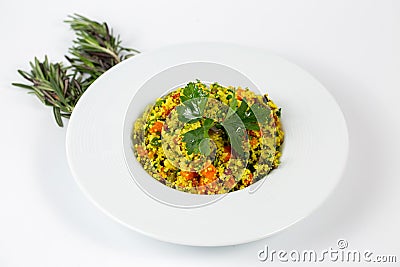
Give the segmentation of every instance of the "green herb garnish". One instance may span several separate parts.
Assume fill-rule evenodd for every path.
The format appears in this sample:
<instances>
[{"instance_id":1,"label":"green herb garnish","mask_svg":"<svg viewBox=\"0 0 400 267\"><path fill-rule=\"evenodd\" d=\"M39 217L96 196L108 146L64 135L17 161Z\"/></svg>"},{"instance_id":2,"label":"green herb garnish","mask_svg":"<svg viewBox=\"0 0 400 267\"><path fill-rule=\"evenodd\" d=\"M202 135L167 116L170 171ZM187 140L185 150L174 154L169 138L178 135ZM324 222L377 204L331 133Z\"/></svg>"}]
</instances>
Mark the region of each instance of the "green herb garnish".
<instances>
[{"instance_id":1,"label":"green herb garnish","mask_svg":"<svg viewBox=\"0 0 400 267\"><path fill-rule=\"evenodd\" d=\"M150 142L151 145L156 146L156 147L161 146L161 139L158 137L154 137Z\"/></svg>"},{"instance_id":2,"label":"green herb garnish","mask_svg":"<svg viewBox=\"0 0 400 267\"><path fill-rule=\"evenodd\" d=\"M240 118L240 116L239 118L235 112L234 114L226 118L221 124L223 128L228 135L231 146L233 149L237 154L242 156L244 154L244 150L243 143L245 135L246 130L245 126Z\"/></svg>"},{"instance_id":3,"label":"green herb garnish","mask_svg":"<svg viewBox=\"0 0 400 267\"><path fill-rule=\"evenodd\" d=\"M267 109L259 104L255 104L250 108L245 98L242 100L240 106L235 95L235 91L232 91L233 95L229 104L230 108L223 122L218 123L211 119L203 117L205 108L207 103L207 98L209 94L195 83L191 82L183 89L181 97L182 105L177 107L178 119L182 122L191 124L195 122L200 121L201 126L184 134L182 139L186 144L188 154L199 153L207 156L210 154L211 140L208 133L213 126L219 127L221 125L228 135L232 148L240 155L244 154L243 142L247 130L260 130L259 123L263 123L267 121L269 117L269 113Z\"/></svg>"},{"instance_id":4,"label":"green herb garnish","mask_svg":"<svg viewBox=\"0 0 400 267\"><path fill-rule=\"evenodd\" d=\"M241 104L237 110L236 113L242 121L246 128L246 129L250 130L254 130L256 131L260 130L259 124L261 123L265 123L268 119L269 118L269 114L268 110L264 107L257 103L253 104L251 108L248 105L246 99L243 99Z\"/></svg>"},{"instance_id":5,"label":"green herb garnish","mask_svg":"<svg viewBox=\"0 0 400 267\"><path fill-rule=\"evenodd\" d=\"M199 153L200 153L207 156L210 154L211 150L211 141L210 137L208 133L210 129L214 126L214 121L208 118L203 120L202 125L202 126L193 130L186 132L183 136L183 137L182 141L186 143L186 147L187 151L188 154Z\"/></svg>"},{"instance_id":6,"label":"green herb garnish","mask_svg":"<svg viewBox=\"0 0 400 267\"><path fill-rule=\"evenodd\" d=\"M113 35L113 30L108 27L107 22L100 23L89 19L80 15L76 14L68 17L71 19L65 21L76 34L76 39L72 41L74 45L69 50L71 57L66 56L71 65L74 69L82 74L90 75L87 79L94 81L107 70L124 60L140 52L139 51L121 46L121 41L118 36Z\"/></svg>"},{"instance_id":7,"label":"green herb garnish","mask_svg":"<svg viewBox=\"0 0 400 267\"><path fill-rule=\"evenodd\" d=\"M179 120L186 123L189 122L194 123L202 118L207 101L208 93L204 91L194 83L192 82L187 84L187 86L183 89L182 94L180 98L182 105L178 106L177 109Z\"/></svg>"},{"instance_id":8,"label":"green herb garnish","mask_svg":"<svg viewBox=\"0 0 400 267\"><path fill-rule=\"evenodd\" d=\"M44 105L53 107L53 113L56 121L59 126L63 127L62 117L69 118L78 100L89 85L80 77L74 74L68 73L68 68L61 63L51 63L46 56L43 62L41 62L36 58L30 63L31 71L27 72L22 70L18 70L18 73L24 78L32 83L31 85L16 83L11 84L31 91L29 93L35 95Z\"/></svg>"},{"instance_id":9,"label":"green herb garnish","mask_svg":"<svg viewBox=\"0 0 400 267\"><path fill-rule=\"evenodd\" d=\"M29 90L29 93L36 95L44 104L53 108L53 113L57 123L61 128L63 124L62 118L69 118L75 106L79 99L88 87L102 74L110 68L122 61L140 52L134 49L122 47L119 36L114 36L112 31L105 22L101 23L92 20L77 14L68 17L71 19L66 21L75 33L77 37L73 42L73 47L69 49L70 56L65 56L70 64L69 67L60 62L54 63L50 62L46 55L43 63L35 57L34 61L30 63L31 70L27 72L19 69L18 73L25 79L31 84L12 83L12 85Z\"/></svg>"}]
</instances>

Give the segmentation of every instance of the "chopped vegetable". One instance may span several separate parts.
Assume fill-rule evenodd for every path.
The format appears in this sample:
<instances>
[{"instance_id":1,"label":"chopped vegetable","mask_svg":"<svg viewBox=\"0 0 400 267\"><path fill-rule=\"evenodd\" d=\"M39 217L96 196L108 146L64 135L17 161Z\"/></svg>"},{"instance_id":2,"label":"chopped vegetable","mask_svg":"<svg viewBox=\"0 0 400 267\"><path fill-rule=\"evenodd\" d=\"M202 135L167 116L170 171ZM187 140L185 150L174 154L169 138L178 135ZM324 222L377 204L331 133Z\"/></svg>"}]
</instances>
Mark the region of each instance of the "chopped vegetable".
<instances>
[{"instance_id":1,"label":"chopped vegetable","mask_svg":"<svg viewBox=\"0 0 400 267\"><path fill-rule=\"evenodd\" d=\"M210 154L210 138L208 133L211 127L213 127L214 123L212 119L205 119L203 123L203 126L193 130L186 132L183 136L183 141L184 143L185 141L188 154L199 153L201 153L207 156Z\"/></svg>"},{"instance_id":2,"label":"chopped vegetable","mask_svg":"<svg viewBox=\"0 0 400 267\"><path fill-rule=\"evenodd\" d=\"M152 133L160 133L162 129L163 125L163 123L159 121L156 121L150 129L149 131Z\"/></svg>"},{"instance_id":3,"label":"chopped vegetable","mask_svg":"<svg viewBox=\"0 0 400 267\"><path fill-rule=\"evenodd\" d=\"M214 165L211 164L205 168L201 171L201 175L209 179L213 179L217 177L216 176L217 171Z\"/></svg>"},{"instance_id":4,"label":"chopped vegetable","mask_svg":"<svg viewBox=\"0 0 400 267\"><path fill-rule=\"evenodd\" d=\"M133 133L134 152L139 162L152 177L169 187L185 192L197 194L223 194L242 189L265 177L268 173L279 165L281 153L280 149L284 136L278 115L279 109L267 96L259 95L247 89L222 86L216 83L209 85L197 81L177 89L158 99L156 104L146 110L141 117L136 120Z\"/></svg>"}]
</instances>

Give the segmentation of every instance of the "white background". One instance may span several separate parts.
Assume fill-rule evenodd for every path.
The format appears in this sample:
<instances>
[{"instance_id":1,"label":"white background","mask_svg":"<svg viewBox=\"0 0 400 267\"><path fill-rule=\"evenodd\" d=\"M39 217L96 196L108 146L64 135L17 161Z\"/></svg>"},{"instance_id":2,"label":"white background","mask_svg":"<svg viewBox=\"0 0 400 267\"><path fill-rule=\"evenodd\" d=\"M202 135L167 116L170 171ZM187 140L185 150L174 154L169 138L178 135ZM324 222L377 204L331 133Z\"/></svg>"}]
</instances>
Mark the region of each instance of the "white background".
<instances>
[{"instance_id":1,"label":"white background","mask_svg":"<svg viewBox=\"0 0 400 267\"><path fill-rule=\"evenodd\" d=\"M264 266L272 264L258 261L257 254L266 244L272 249L322 250L336 247L337 239L342 238L347 240L351 249L368 249L377 254L396 255L400 262L400 212L399 124L400 78L400 1L365 0L305 1L176 1L59 1L11 1L1 0L0 4L1 50L0 79L0 176L0 266L97 266ZM11 81L22 81L17 74L16 69L28 69L28 62L35 56L42 58L46 53L54 60L62 60L73 38L73 34L63 22L67 15L76 12L97 20L106 21L121 35L125 45L146 52L168 44L192 41L225 41L266 48L294 62L311 73L329 89L343 110L348 124L350 139L350 156L342 181L324 205L309 217L287 230L267 239L243 245L218 248L202 248L174 245L154 240L120 226L97 210L80 192L68 169L65 153L65 128L58 128L53 119L51 110L23 90L10 86Z\"/></svg>"}]
</instances>

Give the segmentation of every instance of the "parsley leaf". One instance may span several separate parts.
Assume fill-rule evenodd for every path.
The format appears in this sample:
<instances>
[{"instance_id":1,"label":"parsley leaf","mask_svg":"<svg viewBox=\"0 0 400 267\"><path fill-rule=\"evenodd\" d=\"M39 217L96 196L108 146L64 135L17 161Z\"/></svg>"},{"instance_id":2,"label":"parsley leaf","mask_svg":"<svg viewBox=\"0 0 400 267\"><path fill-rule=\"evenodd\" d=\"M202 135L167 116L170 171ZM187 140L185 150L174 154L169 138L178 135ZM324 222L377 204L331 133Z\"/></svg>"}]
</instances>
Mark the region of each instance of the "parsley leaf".
<instances>
[{"instance_id":1,"label":"parsley leaf","mask_svg":"<svg viewBox=\"0 0 400 267\"><path fill-rule=\"evenodd\" d=\"M234 107L231 101L231 110L229 110L227 117L222 124L229 137L232 148L240 155L243 155L244 151L243 144L246 128L248 130L260 130L259 123L264 123L268 120L269 116L268 109L256 103L250 107L248 105L245 99L243 99L241 105L238 107ZM236 108L236 112L231 112Z\"/></svg>"},{"instance_id":2,"label":"parsley leaf","mask_svg":"<svg viewBox=\"0 0 400 267\"><path fill-rule=\"evenodd\" d=\"M231 109L228 110L227 117L229 117L233 114L234 114L237 108L237 104L238 104L236 97L236 95L235 91L232 91L233 94L232 99L229 104L229 108Z\"/></svg>"},{"instance_id":3,"label":"parsley leaf","mask_svg":"<svg viewBox=\"0 0 400 267\"><path fill-rule=\"evenodd\" d=\"M243 99L241 104L237 110L236 113L242 121L246 128L246 129L251 130L259 130L258 120L257 119L252 109L250 108L249 107L245 99Z\"/></svg>"},{"instance_id":4,"label":"parsley leaf","mask_svg":"<svg viewBox=\"0 0 400 267\"><path fill-rule=\"evenodd\" d=\"M243 155L244 153L243 143L246 129L245 126L240 118L240 116L239 118L235 112L234 114L228 117L221 123L224 128L224 129L228 135L231 145L235 152L239 154L239 155Z\"/></svg>"},{"instance_id":5,"label":"parsley leaf","mask_svg":"<svg viewBox=\"0 0 400 267\"><path fill-rule=\"evenodd\" d=\"M255 114L257 121L261 124L263 124L269 122L270 118L270 112L271 112L270 108L266 107L266 106L259 103L256 103L251 106L251 109L254 114Z\"/></svg>"},{"instance_id":6,"label":"parsley leaf","mask_svg":"<svg viewBox=\"0 0 400 267\"><path fill-rule=\"evenodd\" d=\"M180 97L182 104L177 107L178 118L180 122L188 123L201 122L202 126L196 129L186 132L183 136L182 142L185 142L188 154L199 153L208 156L211 152L211 140L208 134L209 129L214 126L215 122L211 119L207 119L203 117L204 112L208 99L209 93L198 86L199 80L198 83L190 82L182 90ZM229 137L232 148L240 155L244 155L244 137L247 130L260 130L259 122L262 124L269 120L270 110L258 103L253 104L250 108L245 98L241 102L240 107L237 99L235 90L227 90L233 93L229 98L229 109L224 121L216 126L222 125Z\"/></svg>"},{"instance_id":7,"label":"parsley leaf","mask_svg":"<svg viewBox=\"0 0 400 267\"><path fill-rule=\"evenodd\" d=\"M180 98L182 105L177 106L178 118L181 122L194 122L200 120L204 112L205 107L207 102L208 93L201 89L195 83L191 82L186 85L186 86L182 91Z\"/></svg>"},{"instance_id":8,"label":"parsley leaf","mask_svg":"<svg viewBox=\"0 0 400 267\"><path fill-rule=\"evenodd\" d=\"M201 141L203 140L204 136L204 129L202 127L186 132L183 136L183 137L182 141L186 143L186 147L188 155L189 154L198 153L200 152L199 147Z\"/></svg>"},{"instance_id":9,"label":"parsley leaf","mask_svg":"<svg viewBox=\"0 0 400 267\"><path fill-rule=\"evenodd\" d=\"M207 156L211 153L211 140L209 136L208 131L214 126L214 122L213 120L208 118L209 119L205 119L202 126L193 130L186 132L183 136L183 137L182 141L186 143L187 152L188 154L199 153L203 154Z\"/></svg>"}]
</instances>

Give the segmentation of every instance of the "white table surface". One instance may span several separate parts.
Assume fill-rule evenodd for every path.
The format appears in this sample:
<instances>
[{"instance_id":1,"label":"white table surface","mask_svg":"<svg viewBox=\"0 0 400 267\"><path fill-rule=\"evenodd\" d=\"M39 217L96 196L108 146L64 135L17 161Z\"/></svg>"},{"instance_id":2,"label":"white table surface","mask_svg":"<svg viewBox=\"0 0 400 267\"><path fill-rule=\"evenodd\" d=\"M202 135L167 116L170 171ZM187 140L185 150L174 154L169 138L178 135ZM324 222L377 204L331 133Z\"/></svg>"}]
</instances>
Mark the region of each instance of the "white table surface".
<instances>
[{"instance_id":1,"label":"white table surface","mask_svg":"<svg viewBox=\"0 0 400 267\"><path fill-rule=\"evenodd\" d=\"M209 1L79 1L4 1L0 2L1 51L0 80L0 160L1 164L0 193L0 267L45 266L200 266L252 266L273 265L258 260L257 253L267 245L272 249L322 250L335 247L338 239L345 238L352 249L367 249L382 255L397 255L398 262L385 266L397 266L400 261L400 214L399 210L400 198L400 129L398 105L400 98L400 1L345 0L325 1ZM11 81L22 81L15 70L28 68L28 60L48 54L53 60L62 60L74 36L63 21L67 15L75 12L107 22L121 35L125 45L146 52L168 44L204 40L232 42L266 48L294 62L309 71L327 87L341 106L348 124L350 139L350 151L348 164L341 182L326 203L310 216L294 226L272 237L244 245L216 248L187 247L160 242L126 229L101 213L80 192L69 171L65 153L65 128L58 128L53 119L51 110L23 90L10 86ZM333 267L341 264L325 262ZM305 262L293 266L308 266Z\"/></svg>"}]
</instances>

